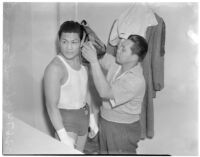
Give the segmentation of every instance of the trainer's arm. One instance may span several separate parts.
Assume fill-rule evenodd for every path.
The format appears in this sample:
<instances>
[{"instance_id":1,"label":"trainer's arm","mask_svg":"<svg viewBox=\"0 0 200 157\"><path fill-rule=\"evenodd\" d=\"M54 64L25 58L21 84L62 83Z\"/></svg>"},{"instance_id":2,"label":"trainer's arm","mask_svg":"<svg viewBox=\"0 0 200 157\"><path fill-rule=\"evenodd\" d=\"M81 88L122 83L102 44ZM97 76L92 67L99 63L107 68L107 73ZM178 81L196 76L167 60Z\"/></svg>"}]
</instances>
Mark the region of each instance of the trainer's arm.
<instances>
[{"instance_id":1,"label":"trainer's arm","mask_svg":"<svg viewBox=\"0 0 200 157\"><path fill-rule=\"evenodd\" d=\"M93 78L95 86L101 98L107 99L111 99L115 98L113 96L112 90L108 82L107 81L105 76L100 66L99 62L97 58L96 50L91 43L90 43L83 45L82 52L83 56L90 62L92 73Z\"/></svg>"}]
</instances>

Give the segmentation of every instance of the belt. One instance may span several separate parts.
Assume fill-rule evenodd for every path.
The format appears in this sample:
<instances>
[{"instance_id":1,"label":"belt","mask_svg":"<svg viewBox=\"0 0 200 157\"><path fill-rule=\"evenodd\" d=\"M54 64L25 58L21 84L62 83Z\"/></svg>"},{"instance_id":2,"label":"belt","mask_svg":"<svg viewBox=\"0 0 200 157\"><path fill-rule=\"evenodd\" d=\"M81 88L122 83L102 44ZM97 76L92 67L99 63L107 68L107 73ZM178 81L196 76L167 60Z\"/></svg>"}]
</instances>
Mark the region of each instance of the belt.
<instances>
[{"instance_id":1,"label":"belt","mask_svg":"<svg viewBox=\"0 0 200 157\"><path fill-rule=\"evenodd\" d=\"M86 115L90 114L89 113L89 107L87 103L85 103L87 104L80 109L83 109Z\"/></svg>"}]
</instances>

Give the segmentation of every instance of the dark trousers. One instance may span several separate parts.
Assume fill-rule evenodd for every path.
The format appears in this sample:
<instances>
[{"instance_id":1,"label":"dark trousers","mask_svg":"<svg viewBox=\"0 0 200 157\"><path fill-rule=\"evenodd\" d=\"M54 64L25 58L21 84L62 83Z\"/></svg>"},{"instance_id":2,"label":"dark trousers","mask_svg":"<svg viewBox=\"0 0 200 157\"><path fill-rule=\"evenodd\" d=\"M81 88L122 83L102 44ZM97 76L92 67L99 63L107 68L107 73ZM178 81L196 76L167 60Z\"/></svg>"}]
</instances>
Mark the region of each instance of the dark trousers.
<instances>
[{"instance_id":1,"label":"dark trousers","mask_svg":"<svg viewBox=\"0 0 200 157\"><path fill-rule=\"evenodd\" d=\"M139 142L141 135L141 129L140 122L138 121L130 124L118 123L108 121L100 117L99 133L100 147L100 153L103 154L136 154L137 144Z\"/></svg>"}]
</instances>

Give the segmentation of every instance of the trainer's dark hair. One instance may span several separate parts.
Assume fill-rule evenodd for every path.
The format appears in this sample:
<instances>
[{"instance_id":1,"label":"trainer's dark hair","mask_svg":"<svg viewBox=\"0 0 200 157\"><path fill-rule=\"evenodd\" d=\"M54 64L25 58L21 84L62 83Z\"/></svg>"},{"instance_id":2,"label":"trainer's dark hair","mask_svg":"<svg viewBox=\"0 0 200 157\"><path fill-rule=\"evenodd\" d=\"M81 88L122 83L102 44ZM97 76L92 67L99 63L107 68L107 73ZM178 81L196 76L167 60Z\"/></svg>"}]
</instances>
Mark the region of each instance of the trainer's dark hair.
<instances>
[{"instance_id":1,"label":"trainer's dark hair","mask_svg":"<svg viewBox=\"0 0 200 157\"><path fill-rule=\"evenodd\" d=\"M148 48L148 44L146 40L141 36L137 35L131 35L127 38L130 40L134 42L135 43L134 46L131 47L132 52L138 55L139 56L139 60L140 62L143 61L144 57L145 58Z\"/></svg>"},{"instance_id":2,"label":"trainer's dark hair","mask_svg":"<svg viewBox=\"0 0 200 157\"><path fill-rule=\"evenodd\" d=\"M83 35L84 27L80 24L78 22L70 21L65 21L60 27L59 31L58 32L58 36L60 40L60 38L62 33L78 33L81 41L83 37Z\"/></svg>"}]
</instances>

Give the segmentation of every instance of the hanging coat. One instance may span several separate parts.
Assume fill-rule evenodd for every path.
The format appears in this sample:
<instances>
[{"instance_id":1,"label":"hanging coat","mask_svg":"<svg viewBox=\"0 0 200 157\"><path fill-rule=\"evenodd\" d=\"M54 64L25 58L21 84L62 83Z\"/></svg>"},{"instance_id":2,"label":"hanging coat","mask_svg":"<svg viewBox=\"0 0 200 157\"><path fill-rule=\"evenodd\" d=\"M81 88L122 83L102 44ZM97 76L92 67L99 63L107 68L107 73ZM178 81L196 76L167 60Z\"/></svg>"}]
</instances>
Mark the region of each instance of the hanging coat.
<instances>
[{"instance_id":1,"label":"hanging coat","mask_svg":"<svg viewBox=\"0 0 200 157\"><path fill-rule=\"evenodd\" d=\"M158 24L155 26L151 26L147 28L146 35L146 39L148 43L148 50L147 54L144 59L142 65L143 63L143 69L144 75L146 82L146 91L143 103L141 117L142 134L142 138L152 138L154 135L154 112L153 100L156 96L156 91L161 91L164 87L164 60L165 48L164 50L165 42L165 24L162 18L160 17L155 13L155 16L157 20Z\"/></svg>"}]
</instances>

